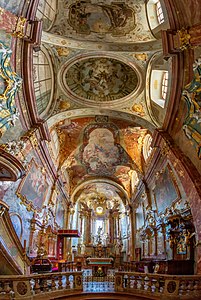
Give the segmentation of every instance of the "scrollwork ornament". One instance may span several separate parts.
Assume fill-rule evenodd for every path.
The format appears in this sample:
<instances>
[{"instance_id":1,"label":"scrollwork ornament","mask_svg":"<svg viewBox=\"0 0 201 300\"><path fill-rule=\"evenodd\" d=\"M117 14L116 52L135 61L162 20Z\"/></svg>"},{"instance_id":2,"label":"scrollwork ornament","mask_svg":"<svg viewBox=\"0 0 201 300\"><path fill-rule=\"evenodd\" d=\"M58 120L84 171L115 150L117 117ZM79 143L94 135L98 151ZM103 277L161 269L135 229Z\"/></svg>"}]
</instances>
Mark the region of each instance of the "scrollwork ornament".
<instances>
[{"instance_id":1,"label":"scrollwork ornament","mask_svg":"<svg viewBox=\"0 0 201 300\"><path fill-rule=\"evenodd\" d=\"M27 285L25 282L18 282L17 285L17 290L18 294L23 295L25 295L26 294L28 290Z\"/></svg>"}]
</instances>

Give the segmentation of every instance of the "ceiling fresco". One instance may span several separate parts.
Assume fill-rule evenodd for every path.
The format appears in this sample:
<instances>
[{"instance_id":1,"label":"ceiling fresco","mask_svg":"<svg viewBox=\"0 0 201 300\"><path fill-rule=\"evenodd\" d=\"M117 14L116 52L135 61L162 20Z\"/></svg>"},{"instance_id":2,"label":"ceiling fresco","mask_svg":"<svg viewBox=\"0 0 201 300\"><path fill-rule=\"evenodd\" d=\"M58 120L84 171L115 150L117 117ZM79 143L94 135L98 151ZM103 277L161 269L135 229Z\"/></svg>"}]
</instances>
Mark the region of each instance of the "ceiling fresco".
<instances>
[{"instance_id":1,"label":"ceiling fresco","mask_svg":"<svg viewBox=\"0 0 201 300\"><path fill-rule=\"evenodd\" d=\"M64 37L70 37L81 40L85 39L93 41L115 42L128 42L141 41L145 42L155 39L150 32L146 19L145 6L144 1L140 0L130 1L131 0L121 1L107 1L107 3L97 0L80 1L68 0L70 1L60 0L58 7L58 13L53 28L51 29L51 33L55 33Z\"/></svg>"},{"instance_id":2,"label":"ceiling fresco","mask_svg":"<svg viewBox=\"0 0 201 300\"><path fill-rule=\"evenodd\" d=\"M105 4L101 3L95 4L90 1L78 1L69 7L69 17L68 21L70 25L77 33L86 34L90 34L93 32L101 34L105 34L109 33L114 36L123 36L131 31L136 27L135 20L135 11L124 3L119 3L111 2L111 4Z\"/></svg>"},{"instance_id":3,"label":"ceiling fresco","mask_svg":"<svg viewBox=\"0 0 201 300\"><path fill-rule=\"evenodd\" d=\"M67 87L74 93L80 97L99 102L116 100L124 97L128 95L134 91L138 85L138 77L134 69L120 61L111 58L101 57L97 57L78 61L68 69L65 74L65 80Z\"/></svg>"},{"instance_id":4,"label":"ceiling fresco","mask_svg":"<svg viewBox=\"0 0 201 300\"><path fill-rule=\"evenodd\" d=\"M60 142L60 167L64 168L67 170L69 177L71 189L70 193L81 183L92 178L101 178L106 177L111 179L118 183L126 190L127 194L130 194L132 185L131 182L133 169L140 173L142 169L141 160L141 156L143 140L147 130L131 125L131 123L115 119L110 119L106 116L96 116L96 118L82 118L69 121L69 120L57 123L56 127Z\"/></svg>"}]
</instances>

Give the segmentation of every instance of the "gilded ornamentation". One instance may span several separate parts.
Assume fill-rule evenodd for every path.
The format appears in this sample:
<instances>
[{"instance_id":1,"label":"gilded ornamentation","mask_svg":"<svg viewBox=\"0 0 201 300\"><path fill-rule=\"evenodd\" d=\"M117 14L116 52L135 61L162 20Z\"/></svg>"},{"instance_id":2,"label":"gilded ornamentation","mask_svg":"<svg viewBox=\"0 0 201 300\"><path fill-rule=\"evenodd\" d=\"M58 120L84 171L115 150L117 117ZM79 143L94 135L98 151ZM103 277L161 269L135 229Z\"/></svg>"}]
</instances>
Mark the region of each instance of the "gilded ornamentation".
<instances>
[{"instance_id":1,"label":"gilded ornamentation","mask_svg":"<svg viewBox=\"0 0 201 300\"><path fill-rule=\"evenodd\" d=\"M141 103L137 103L139 104L135 104L132 106L132 110L139 115L143 117L145 114L143 106Z\"/></svg>"},{"instance_id":2,"label":"gilded ornamentation","mask_svg":"<svg viewBox=\"0 0 201 300\"><path fill-rule=\"evenodd\" d=\"M177 31L178 35L179 35L180 47L180 48L182 51L190 47L190 39L191 37L187 29L183 28L182 29Z\"/></svg>"},{"instance_id":3,"label":"gilded ornamentation","mask_svg":"<svg viewBox=\"0 0 201 300\"><path fill-rule=\"evenodd\" d=\"M25 35L25 27L27 20L27 19L21 16L19 17L18 17L15 29L13 32L13 36L20 38L23 38Z\"/></svg>"},{"instance_id":4,"label":"gilded ornamentation","mask_svg":"<svg viewBox=\"0 0 201 300\"><path fill-rule=\"evenodd\" d=\"M37 148L38 146L38 141L36 133L36 129L32 129L30 130L21 138L26 140L28 139L32 145L34 147L32 148Z\"/></svg>"},{"instance_id":5,"label":"gilded ornamentation","mask_svg":"<svg viewBox=\"0 0 201 300\"><path fill-rule=\"evenodd\" d=\"M17 120L19 116L19 114L16 109L15 100L15 95L21 84L22 80L12 69L10 64L10 60L12 52L12 51L1 42L0 43L0 137L4 134L6 130L15 125L16 118Z\"/></svg>"},{"instance_id":6,"label":"gilded ornamentation","mask_svg":"<svg viewBox=\"0 0 201 300\"><path fill-rule=\"evenodd\" d=\"M164 145L161 149L161 152L162 156L168 156L170 152L170 148L168 144L169 143L164 143Z\"/></svg>"},{"instance_id":7,"label":"gilded ornamentation","mask_svg":"<svg viewBox=\"0 0 201 300\"><path fill-rule=\"evenodd\" d=\"M25 142L22 140L18 140L20 141L11 141L5 144L4 145L4 150L8 152L9 153L14 156L18 156L25 147Z\"/></svg>"},{"instance_id":8,"label":"gilded ornamentation","mask_svg":"<svg viewBox=\"0 0 201 300\"><path fill-rule=\"evenodd\" d=\"M133 57L136 58L138 59L136 60L145 61L148 59L148 55L145 53L137 53L139 54L134 54Z\"/></svg>"}]
</instances>

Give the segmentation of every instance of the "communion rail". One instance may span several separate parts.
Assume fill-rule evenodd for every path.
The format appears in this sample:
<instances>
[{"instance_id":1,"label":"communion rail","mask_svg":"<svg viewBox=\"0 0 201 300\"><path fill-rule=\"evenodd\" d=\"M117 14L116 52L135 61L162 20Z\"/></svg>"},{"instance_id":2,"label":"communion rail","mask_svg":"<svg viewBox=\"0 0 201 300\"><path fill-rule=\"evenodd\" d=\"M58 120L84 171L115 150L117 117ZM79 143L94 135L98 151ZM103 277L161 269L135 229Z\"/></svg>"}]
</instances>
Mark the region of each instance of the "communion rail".
<instances>
[{"instance_id":1,"label":"communion rail","mask_svg":"<svg viewBox=\"0 0 201 300\"><path fill-rule=\"evenodd\" d=\"M115 272L115 291L131 293L135 295L144 296L150 299L175 299L173 300L180 299L201 299L201 275L173 275L157 274L149 273L127 272Z\"/></svg>"},{"instance_id":2,"label":"communion rail","mask_svg":"<svg viewBox=\"0 0 201 300\"><path fill-rule=\"evenodd\" d=\"M74 272L65 272L23 275L0 276L0 300L14 299L35 300L45 299L46 300L63 298L72 295L72 300L77 293L82 300L82 293L96 293L110 293L114 290L116 294L134 295L139 297L143 297L147 299L159 299L166 300L170 299L175 300L180 299L184 300L193 299L201 300L201 276L197 275L187 276L189 275L172 275L145 273L129 272L116 272L102 278L97 278L88 274L83 276L83 272L76 271Z\"/></svg>"}]
</instances>

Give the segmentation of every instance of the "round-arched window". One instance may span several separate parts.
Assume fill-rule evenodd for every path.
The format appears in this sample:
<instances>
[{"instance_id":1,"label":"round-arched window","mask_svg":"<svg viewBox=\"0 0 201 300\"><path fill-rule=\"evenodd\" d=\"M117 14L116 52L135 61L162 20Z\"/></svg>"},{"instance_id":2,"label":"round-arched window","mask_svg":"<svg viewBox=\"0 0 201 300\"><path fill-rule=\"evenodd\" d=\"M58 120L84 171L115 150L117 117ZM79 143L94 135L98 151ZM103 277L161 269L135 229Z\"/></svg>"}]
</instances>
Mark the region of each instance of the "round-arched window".
<instances>
[{"instance_id":1,"label":"round-arched window","mask_svg":"<svg viewBox=\"0 0 201 300\"><path fill-rule=\"evenodd\" d=\"M33 71L34 87L36 99L36 103L38 114L42 117L46 114L50 107L53 96L53 92L54 80L52 64L50 57L47 50L43 47L42 47L40 51L36 52L33 52Z\"/></svg>"},{"instance_id":2,"label":"round-arched window","mask_svg":"<svg viewBox=\"0 0 201 300\"><path fill-rule=\"evenodd\" d=\"M43 21L43 30L47 31L50 30L52 26L56 16L57 4L57 0L39 0L38 8L36 14L36 16L38 19Z\"/></svg>"}]
</instances>

